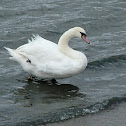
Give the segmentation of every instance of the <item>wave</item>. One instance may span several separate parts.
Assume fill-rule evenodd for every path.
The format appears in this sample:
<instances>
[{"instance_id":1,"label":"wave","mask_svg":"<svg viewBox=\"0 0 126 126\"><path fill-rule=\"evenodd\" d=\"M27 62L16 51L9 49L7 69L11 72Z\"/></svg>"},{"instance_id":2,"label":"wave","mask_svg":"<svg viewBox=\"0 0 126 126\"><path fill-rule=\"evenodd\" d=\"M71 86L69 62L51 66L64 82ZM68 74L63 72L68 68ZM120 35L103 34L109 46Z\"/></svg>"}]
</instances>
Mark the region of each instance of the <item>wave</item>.
<instances>
[{"instance_id":1,"label":"wave","mask_svg":"<svg viewBox=\"0 0 126 126\"><path fill-rule=\"evenodd\" d=\"M114 105L125 101L126 103L126 96L122 96L124 97L114 97L108 100L102 101L104 102L94 104L87 107L82 107L84 106L78 107L67 108L63 109L57 110L54 112L49 113L41 116L42 115L39 115L39 119L36 119L36 118L23 122L16 122L14 125L14 123L11 125L10 123L9 126L27 126L36 125L36 126L39 125L43 125L48 123L52 123L60 121L65 120L76 117L81 116L86 116L88 114L93 114L98 112L109 108L114 106Z\"/></svg>"},{"instance_id":2,"label":"wave","mask_svg":"<svg viewBox=\"0 0 126 126\"><path fill-rule=\"evenodd\" d=\"M124 54L120 55L117 55L106 58L104 58L100 60L98 60L91 62L88 63L88 67L86 68L91 68L92 69L93 68L102 67L106 65L107 64L121 63L126 60L126 55L122 55Z\"/></svg>"}]
</instances>

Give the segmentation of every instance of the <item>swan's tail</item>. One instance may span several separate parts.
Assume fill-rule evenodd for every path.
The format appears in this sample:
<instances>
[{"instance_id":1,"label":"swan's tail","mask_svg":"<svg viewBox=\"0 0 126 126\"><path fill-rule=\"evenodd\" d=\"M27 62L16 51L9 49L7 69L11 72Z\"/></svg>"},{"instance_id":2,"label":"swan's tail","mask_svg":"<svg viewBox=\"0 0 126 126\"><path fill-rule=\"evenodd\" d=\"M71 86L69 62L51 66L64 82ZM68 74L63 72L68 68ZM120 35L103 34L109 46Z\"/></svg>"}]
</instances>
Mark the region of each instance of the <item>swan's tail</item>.
<instances>
[{"instance_id":1,"label":"swan's tail","mask_svg":"<svg viewBox=\"0 0 126 126\"><path fill-rule=\"evenodd\" d=\"M23 57L19 54L18 53L16 50L5 47L4 47L9 53L12 57L9 57L9 59L19 62L20 62L20 61L22 58Z\"/></svg>"}]
</instances>

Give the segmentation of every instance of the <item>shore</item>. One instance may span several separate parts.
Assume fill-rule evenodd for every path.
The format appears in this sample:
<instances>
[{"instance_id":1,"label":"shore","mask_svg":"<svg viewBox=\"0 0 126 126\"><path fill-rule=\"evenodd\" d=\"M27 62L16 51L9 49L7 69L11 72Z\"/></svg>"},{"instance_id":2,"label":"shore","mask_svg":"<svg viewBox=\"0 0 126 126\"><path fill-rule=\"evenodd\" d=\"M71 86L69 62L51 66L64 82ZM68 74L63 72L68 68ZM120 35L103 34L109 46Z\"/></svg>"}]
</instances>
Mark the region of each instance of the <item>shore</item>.
<instances>
[{"instance_id":1,"label":"shore","mask_svg":"<svg viewBox=\"0 0 126 126\"><path fill-rule=\"evenodd\" d=\"M126 102L119 104L115 106L113 107L115 108L109 108L111 109L101 111L101 112L97 113L90 115L92 114L85 116L76 118L72 118L72 119L57 123L50 124L44 125L47 126L126 126Z\"/></svg>"}]
</instances>

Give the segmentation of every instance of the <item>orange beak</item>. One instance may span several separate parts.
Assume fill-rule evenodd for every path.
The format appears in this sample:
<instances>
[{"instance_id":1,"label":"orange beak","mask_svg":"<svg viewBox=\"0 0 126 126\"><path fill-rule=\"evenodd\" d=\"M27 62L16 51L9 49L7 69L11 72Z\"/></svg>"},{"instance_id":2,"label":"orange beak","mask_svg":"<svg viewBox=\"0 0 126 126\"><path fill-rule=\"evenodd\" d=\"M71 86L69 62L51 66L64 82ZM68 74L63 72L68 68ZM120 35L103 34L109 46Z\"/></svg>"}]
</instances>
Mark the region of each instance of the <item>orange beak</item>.
<instances>
[{"instance_id":1,"label":"orange beak","mask_svg":"<svg viewBox=\"0 0 126 126\"><path fill-rule=\"evenodd\" d=\"M82 39L87 43L90 44L89 40L87 39L85 35L82 35Z\"/></svg>"}]
</instances>

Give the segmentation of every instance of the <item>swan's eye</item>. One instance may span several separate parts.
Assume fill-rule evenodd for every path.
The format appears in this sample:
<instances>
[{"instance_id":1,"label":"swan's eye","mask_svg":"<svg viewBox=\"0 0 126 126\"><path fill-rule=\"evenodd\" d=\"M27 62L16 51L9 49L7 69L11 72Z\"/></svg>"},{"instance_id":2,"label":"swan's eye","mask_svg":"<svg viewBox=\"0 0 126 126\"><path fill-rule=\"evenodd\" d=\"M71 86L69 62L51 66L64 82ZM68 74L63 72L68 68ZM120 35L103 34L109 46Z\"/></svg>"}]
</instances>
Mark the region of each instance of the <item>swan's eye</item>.
<instances>
[{"instance_id":1,"label":"swan's eye","mask_svg":"<svg viewBox=\"0 0 126 126\"><path fill-rule=\"evenodd\" d=\"M81 32L80 31L82 37L83 36L87 36L85 33Z\"/></svg>"}]
</instances>

